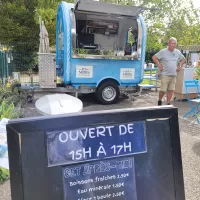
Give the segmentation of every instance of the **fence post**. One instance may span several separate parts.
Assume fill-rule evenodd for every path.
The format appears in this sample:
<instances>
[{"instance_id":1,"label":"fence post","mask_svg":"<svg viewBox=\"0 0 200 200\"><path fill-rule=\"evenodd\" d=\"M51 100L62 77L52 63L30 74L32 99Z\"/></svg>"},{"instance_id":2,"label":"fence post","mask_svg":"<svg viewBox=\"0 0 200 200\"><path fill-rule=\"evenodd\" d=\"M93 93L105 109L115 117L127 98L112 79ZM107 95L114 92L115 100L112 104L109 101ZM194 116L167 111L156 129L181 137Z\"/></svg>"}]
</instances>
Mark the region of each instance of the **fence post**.
<instances>
[{"instance_id":1,"label":"fence post","mask_svg":"<svg viewBox=\"0 0 200 200\"><path fill-rule=\"evenodd\" d=\"M5 69L4 67L5 71L5 86L8 82L8 78L9 76L8 69L8 54L6 49L4 58L5 62Z\"/></svg>"},{"instance_id":2,"label":"fence post","mask_svg":"<svg viewBox=\"0 0 200 200\"><path fill-rule=\"evenodd\" d=\"M0 50L0 78L3 85L3 65L2 52Z\"/></svg>"},{"instance_id":3,"label":"fence post","mask_svg":"<svg viewBox=\"0 0 200 200\"><path fill-rule=\"evenodd\" d=\"M6 55L4 51L1 51L0 54L0 65L1 63L0 70L0 78L2 79L2 83L3 83L6 81L3 79L7 78L6 67Z\"/></svg>"}]
</instances>

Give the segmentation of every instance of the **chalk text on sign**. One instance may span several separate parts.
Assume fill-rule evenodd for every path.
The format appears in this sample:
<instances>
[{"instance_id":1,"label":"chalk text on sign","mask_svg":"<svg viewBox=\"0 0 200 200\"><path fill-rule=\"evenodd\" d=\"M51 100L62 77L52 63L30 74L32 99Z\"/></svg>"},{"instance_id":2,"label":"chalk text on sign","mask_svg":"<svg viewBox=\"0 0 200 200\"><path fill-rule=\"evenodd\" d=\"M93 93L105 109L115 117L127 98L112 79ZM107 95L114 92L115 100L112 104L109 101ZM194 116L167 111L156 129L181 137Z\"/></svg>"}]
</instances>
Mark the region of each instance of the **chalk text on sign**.
<instances>
[{"instance_id":1,"label":"chalk text on sign","mask_svg":"<svg viewBox=\"0 0 200 200\"><path fill-rule=\"evenodd\" d=\"M117 136L115 135L114 134L115 130L115 126L98 126L100 127L83 128L75 130L64 131L64 132L59 133L59 140L61 143L65 143L69 141L76 141L80 139L81 139L85 140L90 138L91 139L103 137L110 136L108 137ZM132 123L124 125L119 125L118 130L119 136L122 136L128 134L133 134L134 132L134 124Z\"/></svg>"},{"instance_id":2,"label":"chalk text on sign","mask_svg":"<svg viewBox=\"0 0 200 200\"><path fill-rule=\"evenodd\" d=\"M74 151L72 151L68 154L72 156L72 160L80 160L88 158L91 158L92 156L92 151L90 146L87 151L86 148L84 148Z\"/></svg>"},{"instance_id":3,"label":"chalk text on sign","mask_svg":"<svg viewBox=\"0 0 200 200\"><path fill-rule=\"evenodd\" d=\"M123 159L125 160L117 161L112 165L110 164L112 163L103 161L97 164L87 164L81 167L67 168L64 171L64 177L66 178L79 177L82 169L83 173L83 175L87 175L96 174L104 172L108 172L112 170L113 169L119 170L124 169L132 168L133 167L133 163L132 159ZM96 177L96 182L97 182L99 178Z\"/></svg>"},{"instance_id":4,"label":"chalk text on sign","mask_svg":"<svg viewBox=\"0 0 200 200\"><path fill-rule=\"evenodd\" d=\"M124 141L123 145L114 145L110 148L113 149L113 154L116 155L120 155L121 152L125 153L126 152L130 152L130 154L132 150L131 146L131 142L130 141L127 145Z\"/></svg>"},{"instance_id":5,"label":"chalk text on sign","mask_svg":"<svg viewBox=\"0 0 200 200\"><path fill-rule=\"evenodd\" d=\"M145 153L147 150L145 139L145 122L132 122L127 123L103 125L84 127L75 129L59 131L47 132L47 144L48 166L54 166L58 165L78 163L91 160L97 160L106 158L110 158L120 156L131 155L141 153Z\"/></svg>"},{"instance_id":6,"label":"chalk text on sign","mask_svg":"<svg viewBox=\"0 0 200 200\"><path fill-rule=\"evenodd\" d=\"M77 192L79 194L83 194L88 192L88 190L86 189L78 189Z\"/></svg>"},{"instance_id":7,"label":"chalk text on sign","mask_svg":"<svg viewBox=\"0 0 200 200\"><path fill-rule=\"evenodd\" d=\"M64 166L62 172L64 177L63 178L65 189L65 200L71 199L82 200L103 200L114 199L112 200L121 199L130 199L135 200L137 199L136 195L135 182L135 171L134 158L130 156L126 157L123 157L97 161L81 164L80 165ZM130 192L130 188L126 185L131 185L133 189ZM111 147L113 144L108 146ZM112 150L109 148L110 152ZM123 144L123 142L120 143Z\"/></svg>"},{"instance_id":8,"label":"chalk text on sign","mask_svg":"<svg viewBox=\"0 0 200 200\"><path fill-rule=\"evenodd\" d=\"M64 172L66 172L64 174L65 178L73 177L80 176L80 172L81 168L80 167L76 167L74 168L66 168Z\"/></svg>"}]
</instances>

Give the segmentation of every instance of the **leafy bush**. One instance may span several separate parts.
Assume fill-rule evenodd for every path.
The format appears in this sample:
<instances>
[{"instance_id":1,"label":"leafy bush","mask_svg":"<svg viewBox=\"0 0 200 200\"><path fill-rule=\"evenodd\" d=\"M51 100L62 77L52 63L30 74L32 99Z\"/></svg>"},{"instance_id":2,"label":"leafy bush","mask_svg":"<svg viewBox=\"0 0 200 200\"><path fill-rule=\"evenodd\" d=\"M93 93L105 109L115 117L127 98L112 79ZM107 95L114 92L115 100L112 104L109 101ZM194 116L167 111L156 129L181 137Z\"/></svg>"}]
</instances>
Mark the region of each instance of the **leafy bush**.
<instances>
[{"instance_id":1,"label":"leafy bush","mask_svg":"<svg viewBox=\"0 0 200 200\"><path fill-rule=\"evenodd\" d=\"M15 118L14 115L15 117L14 108L15 108L13 103L11 104L7 104L7 103L4 99L0 106L0 119L6 118L11 119Z\"/></svg>"},{"instance_id":2,"label":"leafy bush","mask_svg":"<svg viewBox=\"0 0 200 200\"><path fill-rule=\"evenodd\" d=\"M0 167L0 184L4 182L5 180L9 178L9 171L5 169Z\"/></svg>"},{"instance_id":3,"label":"leafy bush","mask_svg":"<svg viewBox=\"0 0 200 200\"><path fill-rule=\"evenodd\" d=\"M0 120L3 118L13 119L14 118L18 118L22 117L23 113L23 106L24 106L26 101L26 97L23 93L19 93L17 89L9 88L0 88ZM0 167L0 183L1 183L7 179L8 177L9 179L9 171L5 169Z\"/></svg>"},{"instance_id":4,"label":"leafy bush","mask_svg":"<svg viewBox=\"0 0 200 200\"><path fill-rule=\"evenodd\" d=\"M196 79L199 80L200 80L200 68L199 66L196 70Z\"/></svg>"},{"instance_id":5,"label":"leafy bush","mask_svg":"<svg viewBox=\"0 0 200 200\"><path fill-rule=\"evenodd\" d=\"M10 88L8 88L2 87L4 88L0 88L0 103L1 105L3 101L6 100L8 104L14 103L13 104L16 106L19 102L21 100L20 93L19 95L18 90Z\"/></svg>"},{"instance_id":6,"label":"leafy bush","mask_svg":"<svg viewBox=\"0 0 200 200\"><path fill-rule=\"evenodd\" d=\"M15 118L19 118L22 117L23 113L23 108L26 104L26 95L22 93L18 93L20 92L16 89L10 88L0 88L0 118L3 110L3 115L5 115L4 117L11 119ZM10 111L12 110L13 112Z\"/></svg>"}]
</instances>

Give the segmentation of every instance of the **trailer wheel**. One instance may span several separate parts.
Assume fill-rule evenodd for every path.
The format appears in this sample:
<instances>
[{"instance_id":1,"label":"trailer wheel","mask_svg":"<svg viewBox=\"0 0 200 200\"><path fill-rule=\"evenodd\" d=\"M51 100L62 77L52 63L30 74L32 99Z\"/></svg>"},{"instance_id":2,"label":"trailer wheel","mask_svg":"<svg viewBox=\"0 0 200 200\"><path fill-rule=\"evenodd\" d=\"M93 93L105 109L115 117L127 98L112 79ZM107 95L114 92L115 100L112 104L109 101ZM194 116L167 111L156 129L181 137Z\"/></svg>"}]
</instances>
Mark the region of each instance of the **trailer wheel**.
<instances>
[{"instance_id":1,"label":"trailer wheel","mask_svg":"<svg viewBox=\"0 0 200 200\"><path fill-rule=\"evenodd\" d=\"M120 95L120 91L118 85L115 81L109 80L104 82L97 88L96 93L96 97L98 101L102 104L107 105L115 103L118 101Z\"/></svg>"}]
</instances>

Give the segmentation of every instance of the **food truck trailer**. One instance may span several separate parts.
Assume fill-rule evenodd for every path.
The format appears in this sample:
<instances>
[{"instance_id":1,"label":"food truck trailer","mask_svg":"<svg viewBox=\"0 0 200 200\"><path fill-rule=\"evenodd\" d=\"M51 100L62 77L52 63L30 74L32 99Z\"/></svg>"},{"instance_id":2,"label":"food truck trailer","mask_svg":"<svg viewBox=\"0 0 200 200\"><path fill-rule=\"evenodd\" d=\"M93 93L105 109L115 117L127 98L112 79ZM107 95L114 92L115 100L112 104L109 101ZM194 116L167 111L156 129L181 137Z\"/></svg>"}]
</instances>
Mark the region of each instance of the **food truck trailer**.
<instances>
[{"instance_id":1,"label":"food truck trailer","mask_svg":"<svg viewBox=\"0 0 200 200\"><path fill-rule=\"evenodd\" d=\"M74 4L61 2L58 8L56 27L56 54L55 65L52 61L48 61L47 56L51 57L51 54L39 54L40 88L45 89L55 88L56 91L61 90L65 92L84 93L95 93L98 101L103 104L111 104L117 101L121 93L128 92L136 92L138 89L138 84L142 82L143 76L145 57L146 35L146 28L145 23L141 14L144 8L100 2L89 0L79 0Z\"/></svg>"}]
</instances>

